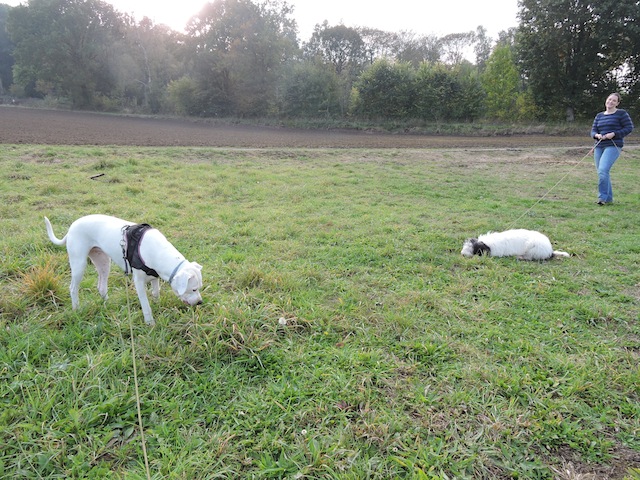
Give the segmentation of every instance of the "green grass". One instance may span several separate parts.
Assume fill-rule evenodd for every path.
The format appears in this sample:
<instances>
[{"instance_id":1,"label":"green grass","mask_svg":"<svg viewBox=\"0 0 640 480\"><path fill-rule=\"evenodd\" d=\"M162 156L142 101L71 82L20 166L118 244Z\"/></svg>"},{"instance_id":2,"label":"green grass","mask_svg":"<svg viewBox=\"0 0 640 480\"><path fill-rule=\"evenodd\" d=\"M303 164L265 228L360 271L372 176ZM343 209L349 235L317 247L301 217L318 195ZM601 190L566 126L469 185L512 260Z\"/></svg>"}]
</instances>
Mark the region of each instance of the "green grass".
<instances>
[{"instance_id":1,"label":"green grass","mask_svg":"<svg viewBox=\"0 0 640 480\"><path fill-rule=\"evenodd\" d=\"M152 478L332 478L339 479L566 478L606 478L603 472L636 478L640 448L640 343L639 150L630 148L612 170L616 204L606 207L595 206L595 172L586 150L250 150L183 148L3 146L0 161L0 478L146 478L142 439L138 426L130 330L133 326L144 436ZM89 267L81 288L79 311L70 310L66 251L48 242L42 217L47 214L60 237L76 217L91 213L111 214L157 226L187 258L203 264L204 304L196 308L184 307L165 284L153 308L157 327L145 327L135 291L121 272L113 269L107 303L97 295L95 269ZM514 227L537 229L549 235L556 248L573 253L570 259L534 262L489 258L464 259L459 253L465 237Z\"/></svg>"}]
</instances>

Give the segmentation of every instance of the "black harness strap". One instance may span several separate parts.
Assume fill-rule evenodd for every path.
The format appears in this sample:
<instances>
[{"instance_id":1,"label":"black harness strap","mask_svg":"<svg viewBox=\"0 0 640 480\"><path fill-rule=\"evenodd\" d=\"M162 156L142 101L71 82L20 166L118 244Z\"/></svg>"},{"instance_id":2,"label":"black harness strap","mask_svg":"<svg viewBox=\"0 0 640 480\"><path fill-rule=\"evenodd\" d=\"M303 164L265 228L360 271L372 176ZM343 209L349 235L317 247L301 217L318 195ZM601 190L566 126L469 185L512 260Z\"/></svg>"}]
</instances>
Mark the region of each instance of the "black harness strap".
<instances>
[{"instance_id":1,"label":"black harness strap","mask_svg":"<svg viewBox=\"0 0 640 480\"><path fill-rule=\"evenodd\" d=\"M136 269L143 270L148 276L159 277L158 273L145 265L140 254L139 248L143 237L148 230L154 228L147 224L135 224L133 225L123 227L123 243L122 247L123 251L123 258L125 262L125 273L128 274L131 269Z\"/></svg>"}]
</instances>

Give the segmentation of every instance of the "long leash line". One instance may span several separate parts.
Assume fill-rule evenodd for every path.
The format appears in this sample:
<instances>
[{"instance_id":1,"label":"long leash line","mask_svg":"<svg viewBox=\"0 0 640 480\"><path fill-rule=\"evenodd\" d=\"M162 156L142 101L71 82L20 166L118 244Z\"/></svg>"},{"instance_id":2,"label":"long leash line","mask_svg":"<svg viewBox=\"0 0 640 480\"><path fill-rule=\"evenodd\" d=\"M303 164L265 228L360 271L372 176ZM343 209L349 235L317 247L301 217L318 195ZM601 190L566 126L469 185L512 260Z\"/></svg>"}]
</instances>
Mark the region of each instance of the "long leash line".
<instances>
[{"instance_id":1,"label":"long leash line","mask_svg":"<svg viewBox=\"0 0 640 480\"><path fill-rule=\"evenodd\" d=\"M129 285L128 276L126 276L126 286L127 310L127 316L129 321L130 339L132 358L133 372L135 393L138 423L141 439L146 475L148 480L151 480L150 469L145 437L141 409L141 403L139 391L139 385L137 371L136 352L135 347L133 327L131 316L131 312L129 294Z\"/></svg>"},{"instance_id":2,"label":"long leash line","mask_svg":"<svg viewBox=\"0 0 640 480\"><path fill-rule=\"evenodd\" d=\"M588 152L584 157L583 157L569 170L541 197L530 207L515 220L511 223L508 229L512 228L518 222L532 210L554 190L558 185L562 183L569 174L589 156L593 153L594 149L601 143L602 139L600 139Z\"/></svg>"}]
</instances>

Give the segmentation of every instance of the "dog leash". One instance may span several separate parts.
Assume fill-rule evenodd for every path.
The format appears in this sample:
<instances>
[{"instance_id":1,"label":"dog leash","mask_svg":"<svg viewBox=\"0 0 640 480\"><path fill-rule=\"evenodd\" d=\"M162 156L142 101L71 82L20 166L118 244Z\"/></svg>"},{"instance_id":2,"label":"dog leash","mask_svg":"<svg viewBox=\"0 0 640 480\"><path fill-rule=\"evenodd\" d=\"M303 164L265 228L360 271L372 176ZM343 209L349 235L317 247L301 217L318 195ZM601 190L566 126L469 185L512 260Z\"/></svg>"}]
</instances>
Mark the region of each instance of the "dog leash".
<instances>
[{"instance_id":1,"label":"dog leash","mask_svg":"<svg viewBox=\"0 0 640 480\"><path fill-rule=\"evenodd\" d=\"M561 183L565 180L568 175L589 156L593 153L594 149L602 142L602 138L595 143L584 157L583 157L569 170L541 197L529 208L508 226L509 229L513 227L518 222L531 211L543 200Z\"/></svg>"},{"instance_id":2,"label":"dog leash","mask_svg":"<svg viewBox=\"0 0 640 480\"><path fill-rule=\"evenodd\" d=\"M147 480L151 480L150 468L145 436L144 431L144 424L142 419L140 393L139 392L139 384L137 370L136 354L134 337L133 324L131 317L131 311L129 295L128 277L125 277L126 284L127 314L129 322L130 338L134 383L135 395L139 430Z\"/></svg>"}]
</instances>

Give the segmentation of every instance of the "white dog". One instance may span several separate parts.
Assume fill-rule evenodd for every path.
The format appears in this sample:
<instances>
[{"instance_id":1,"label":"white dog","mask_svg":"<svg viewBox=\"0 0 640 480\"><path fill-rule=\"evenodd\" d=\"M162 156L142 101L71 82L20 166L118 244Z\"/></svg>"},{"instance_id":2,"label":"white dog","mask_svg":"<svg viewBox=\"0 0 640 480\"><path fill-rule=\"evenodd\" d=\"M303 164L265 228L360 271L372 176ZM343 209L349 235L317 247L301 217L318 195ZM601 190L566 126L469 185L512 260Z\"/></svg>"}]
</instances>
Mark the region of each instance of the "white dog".
<instances>
[{"instance_id":1,"label":"white dog","mask_svg":"<svg viewBox=\"0 0 640 480\"><path fill-rule=\"evenodd\" d=\"M66 245L71 269L71 279L70 290L73 310L77 308L79 303L79 287L85 271L88 257L96 267L98 274L98 291L106 301L108 277L111 260L127 273L131 270L135 287L140 301L145 322L149 325L155 324L145 287L150 281L154 298L159 296L159 277L168 282L176 295L187 305L196 305L202 303L200 291L202 284L201 265L186 261L185 257L169 242L163 234L145 224L139 225L111 216L95 214L82 217L72 223L66 235L61 239L56 238L48 217L44 218L49 239L56 245Z\"/></svg>"},{"instance_id":2,"label":"white dog","mask_svg":"<svg viewBox=\"0 0 640 480\"><path fill-rule=\"evenodd\" d=\"M468 239L464 242L461 254L466 257L487 254L498 257L511 256L516 256L522 260L545 260L554 257L570 257L568 253L561 251L554 251L549 238L540 232L522 229L513 229L502 232L490 232L477 238Z\"/></svg>"}]
</instances>

